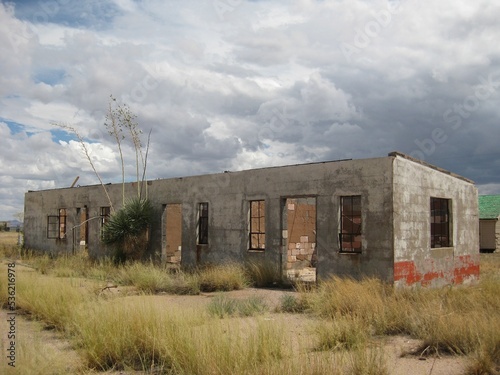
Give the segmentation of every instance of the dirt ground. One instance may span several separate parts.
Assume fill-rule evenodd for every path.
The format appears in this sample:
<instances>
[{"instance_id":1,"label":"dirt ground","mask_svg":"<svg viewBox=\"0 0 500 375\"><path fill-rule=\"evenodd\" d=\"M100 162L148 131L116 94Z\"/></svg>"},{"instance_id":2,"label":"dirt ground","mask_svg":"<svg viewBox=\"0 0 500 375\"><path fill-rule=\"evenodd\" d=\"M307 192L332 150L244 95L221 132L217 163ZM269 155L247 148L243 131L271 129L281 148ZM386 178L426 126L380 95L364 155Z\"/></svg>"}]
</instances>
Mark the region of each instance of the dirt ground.
<instances>
[{"instance_id":1,"label":"dirt ground","mask_svg":"<svg viewBox=\"0 0 500 375\"><path fill-rule=\"evenodd\" d=\"M386 361L392 375L456 375L463 374L467 363L465 358L456 356L431 357L421 358L417 355L408 355L418 347L419 341L407 337L399 336L378 338L375 342L384 348ZM41 352L50 351L52 356L56 354L79 362L78 353L73 349L70 342L59 333L52 330L45 330L41 323L27 319L19 314L16 318L18 331L22 331L23 340L31 341L35 340L41 344ZM290 351L299 346L308 345L307 340L311 340L311 330L315 322L314 318L304 314L287 314L270 312L263 317L267 320L276 320L277 324L283 325L295 342L290 343ZM151 298L163 304L176 305L182 309L199 309L207 305L217 293L204 293L197 296L158 295L152 296L134 296L125 298ZM294 294L294 291L249 288L244 290L228 292L224 293L230 298L243 299L253 296L258 296L264 299L272 311L280 302L283 294ZM6 334L8 327L6 310L0 310L0 332L2 332L2 351L6 350L7 340ZM120 294L127 294L128 290L124 288L112 288L107 293ZM130 372L112 372L107 374L133 374ZM41 368L39 374L45 374ZM141 372L132 372L136 375Z\"/></svg>"}]
</instances>

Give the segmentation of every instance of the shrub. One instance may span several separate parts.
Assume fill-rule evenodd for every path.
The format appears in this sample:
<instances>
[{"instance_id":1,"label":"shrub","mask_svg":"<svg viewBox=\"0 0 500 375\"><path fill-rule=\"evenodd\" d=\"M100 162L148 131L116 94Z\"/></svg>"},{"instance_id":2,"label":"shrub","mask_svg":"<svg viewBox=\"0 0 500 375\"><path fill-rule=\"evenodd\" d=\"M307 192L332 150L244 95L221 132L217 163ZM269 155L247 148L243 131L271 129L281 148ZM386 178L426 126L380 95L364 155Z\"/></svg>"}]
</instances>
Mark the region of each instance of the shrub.
<instances>
[{"instance_id":1,"label":"shrub","mask_svg":"<svg viewBox=\"0 0 500 375\"><path fill-rule=\"evenodd\" d=\"M317 348L319 350L348 350L359 349L365 346L368 338L369 330L363 322L356 318L344 317L335 320L332 322L319 322L316 328L316 332L319 338Z\"/></svg>"},{"instance_id":2,"label":"shrub","mask_svg":"<svg viewBox=\"0 0 500 375\"><path fill-rule=\"evenodd\" d=\"M362 347L350 353L349 358L350 364L348 374L353 375L388 375L389 372L382 348L370 348Z\"/></svg>"},{"instance_id":3,"label":"shrub","mask_svg":"<svg viewBox=\"0 0 500 375\"><path fill-rule=\"evenodd\" d=\"M22 277L18 276L16 280L17 306L24 310L28 311L36 318L43 320L49 327L53 327L63 331L71 319L72 313L81 304L91 298L91 291L85 287L77 286L76 282L69 280L62 280L44 276L31 272L23 272Z\"/></svg>"},{"instance_id":4,"label":"shrub","mask_svg":"<svg viewBox=\"0 0 500 375\"><path fill-rule=\"evenodd\" d=\"M277 264L268 260L252 260L246 262L245 266L246 272L250 281L253 286L260 287L267 287L279 285L282 283L282 276L280 268Z\"/></svg>"},{"instance_id":5,"label":"shrub","mask_svg":"<svg viewBox=\"0 0 500 375\"><path fill-rule=\"evenodd\" d=\"M104 227L102 240L104 244L114 246L115 250L115 259L120 262L127 260L136 260L141 258L147 247L148 235L148 230L152 221L154 210L153 206L150 201L146 199L134 198L125 204L121 209L114 213L106 223Z\"/></svg>"},{"instance_id":6,"label":"shrub","mask_svg":"<svg viewBox=\"0 0 500 375\"><path fill-rule=\"evenodd\" d=\"M152 293L165 292L173 294L199 294L200 291L198 277L196 274L189 274L181 272L174 275L169 272L166 268L152 264L154 263L145 264L136 262L127 264L119 269L116 281L124 285L132 285L136 287L141 291L147 293Z\"/></svg>"},{"instance_id":7,"label":"shrub","mask_svg":"<svg viewBox=\"0 0 500 375\"><path fill-rule=\"evenodd\" d=\"M238 290L247 287L249 283L243 268L239 265L235 264L223 264L225 265L208 266L198 271L200 290L204 292L223 291Z\"/></svg>"},{"instance_id":8,"label":"shrub","mask_svg":"<svg viewBox=\"0 0 500 375\"><path fill-rule=\"evenodd\" d=\"M221 318L236 316L243 316L245 317L252 316L266 312L269 308L263 299L255 296L245 299L233 299L229 298L223 294L217 294L210 302L207 307L209 314Z\"/></svg>"},{"instance_id":9,"label":"shrub","mask_svg":"<svg viewBox=\"0 0 500 375\"><path fill-rule=\"evenodd\" d=\"M237 311L237 305L236 300L229 298L222 294L218 294L211 300L207 307L209 314L215 316L219 318L223 318L235 315Z\"/></svg>"},{"instance_id":10,"label":"shrub","mask_svg":"<svg viewBox=\"0 0 500 375\"><path fill-rule=\"evenodd\" d=\"M385 304L386 287L379 279L365 279L361 281L357 281L347 278L332 277L332 278L320 284L317 293L313 293L311 298L308 301L314 311L321 316L333 319L342 316L354 316L365 322L370 322L378 316L383 316Z\"/></svg>"},{"instance_id":11,"label":"shrub","mask_svg":"<svg viewBox=\"0 0 500 375\"><path fill-rule=\"evenodd\" d=\"M288 313L301 313L305 311L306 311L307 307L303 300L300 300L296 297L292 295L288 294L284 294L281 298L280 305L278 309L278 311Z\"/></svg>"}]
</instances>

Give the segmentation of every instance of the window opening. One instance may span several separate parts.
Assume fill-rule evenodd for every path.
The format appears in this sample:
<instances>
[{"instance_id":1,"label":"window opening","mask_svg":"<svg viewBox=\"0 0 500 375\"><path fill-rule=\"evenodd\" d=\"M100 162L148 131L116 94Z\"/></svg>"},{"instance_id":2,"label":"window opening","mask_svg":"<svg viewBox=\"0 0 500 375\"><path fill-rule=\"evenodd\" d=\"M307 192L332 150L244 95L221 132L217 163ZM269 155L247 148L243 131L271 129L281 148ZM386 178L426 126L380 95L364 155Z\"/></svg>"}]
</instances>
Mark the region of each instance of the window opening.
<instances>
[{"instance_id":1,"label":"window opening","mask_svg":"<svg viewBox=\"0 0 500 375\"><path fill-rule=\"evenodd\" d=\"M361 200L361 196L346 196L341 197L340 208L341 212L340 235L339 233L340 241L340 251L347 253L361 253L362 249L362 233Z\"/></svg>"},{"instance_id":2,"label":"window opening","mask_svg":"<svg viewBox=\"0 0 500 375\"><path fill-rule=\"evenodd\" d=\"M208 203L206 202L201 202L203 203L199 203L199 210L198 231L198 244L208 244Z\"/></svg>"},{"instance_id":3,"label":"window opening","mask_svg":"<svg viewBox=\"0 0 500 375\"><path fill-rule=\"evenodd\" d=\"M101 237L102 237L105 224L108 222L110 217L111 211L110 207L106 206L104 207L100 207L100 223Z\"/></svg>"},{"instance_id":4,"label":"window opening","mask_svg":"<svg viewBox=\"0 0 500 375\"><path fill-rule=\"evenodd\" d=\"M431 248L449 247L452 246L451 235L451 200L447 199L431 197L430 204L431 235Z\"/></svg>"},{"instance_id":5,"label":"window opening","mask_svg":"<svg viewBox=\"0 0 500 375\"><path fill-rule=\"evenodd\" d=\"M58 215L49 215L47 218L47 238L52 239L66 239L66 209L64 208L59 209Z\"/></svg>"},{"instance_id":6,"label":"window opening","mask_svg":"<svg viewBox=\"0 0 500 375\"><path fill-rule=\"evenodd\" d=\"M250 201L250 227L249 250L258 250L262 251L265 250L265 201L263 200Z\"/></svg>"}]
</instances>

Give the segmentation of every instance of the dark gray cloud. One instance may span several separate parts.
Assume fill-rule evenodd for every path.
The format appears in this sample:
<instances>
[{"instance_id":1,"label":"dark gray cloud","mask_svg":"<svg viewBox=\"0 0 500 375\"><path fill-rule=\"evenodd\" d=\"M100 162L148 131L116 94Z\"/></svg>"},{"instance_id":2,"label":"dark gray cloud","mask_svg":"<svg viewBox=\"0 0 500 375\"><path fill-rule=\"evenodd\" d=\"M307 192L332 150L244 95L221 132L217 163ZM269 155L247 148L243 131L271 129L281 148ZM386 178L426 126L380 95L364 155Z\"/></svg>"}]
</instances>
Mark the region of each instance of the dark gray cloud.
<instances>
[{"instance_id":1,"label":"dark gray cloud","mask_svg":"<svg viewBox=\"0 0 500 375\"><path fill-rule=\"evenodd\" d=\"M75 3L59 0L0 3L0 132L3 140L0 159L5 167L0 174L0 205L5 219L22 210L23 193L28 189L68 186L78 174L82 185L98 182L74 138L55 133L51 122L71 124L87 139L92 157L104 180L118 182L121 177L116 146L103 127L110 93L132 108L145 132L152 130L148 178L170 177L311 161L382 156L393 150L405 152L475 180L481 192L500 193L500 154L498 150L500 109L500 50L496 47L500 34L500 4L486 0L476 1L338 1L332 2L274 0L261 2L218 2L152 1L140 2L129 0ZM125 143L127 174L133 178L135 163L130 143Z\"/></svg>"}]
</instances>

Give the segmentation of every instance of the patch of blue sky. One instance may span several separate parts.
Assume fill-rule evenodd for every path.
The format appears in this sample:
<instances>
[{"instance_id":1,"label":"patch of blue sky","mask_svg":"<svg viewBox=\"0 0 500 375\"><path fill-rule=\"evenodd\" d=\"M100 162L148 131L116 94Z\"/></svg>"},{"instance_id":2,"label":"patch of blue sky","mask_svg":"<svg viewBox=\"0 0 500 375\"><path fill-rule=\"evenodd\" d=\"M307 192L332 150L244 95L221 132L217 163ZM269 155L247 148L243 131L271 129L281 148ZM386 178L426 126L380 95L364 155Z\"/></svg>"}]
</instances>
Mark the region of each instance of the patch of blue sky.
<instances>
[{"instance_id":1,"label":"patch of blue sky","mask_svg":"<svg viewBox=\"0 0 500 375\"><path fill-rule=\"evenodd\" d=\"M73 133L60 128L55 128L50 130L50 132L52 136L52 140L57 143L60 141L68 142L71 141L75 141L79 142L79 140L77 136ZM95 143L99 143L99 141L97 140L93 140L89 138L84 138L85 142L90 144Z\"/></svg>"},{"instance_id":2,"label":"patch of blue sky","mask_svg":"<svg viewBox=\"0 0 500 375\"><path fill-rule=\"evenodd\" d=\"M78 138L72 133L66 131L62 129L51 129L50 132L52 136L52 140L57 143L60 141L68 142L72 140L77 141L78 141Z\"/></svg>"},{"instance_id":3,"label":"patch of blue sky","mask_svg":"<svg viewBox=\"0 0 500 375\"><path fill-rule=\"evenodd\" d=\"M65 71L61 69L41 69L35 73L33 79L35 83L39 83L42 82L49 85L53 86L61 82L63 79L65 75Z\"/></svg>"},{"instance_id":4,"label":"patch of blue sky","mask_svg":"<svg viewBox=\"0 0 500 375\"><path fill-rule=\"evenodd\" d=\"M25 131L25 129L24 125L14 122L6 120L2 118L0 118L0 121L6 123L10 130L11 134L17 134L21 133Z\"/></svg>"},{"instance_id":5,"label":"patch of blue sky","mask_svg":"<svg viewBox=\"0 0 500 375\"><path fill-rule=\"evenodd\" d=\"M113 18L122 13L120 9L112 0L96 0L78 1L56 0L29 0L17 1L11 1L14 6L16 18L36 24L53 23L71 27L84 28L103 29L111 27Z\"/></svg>"}]
</instances>

